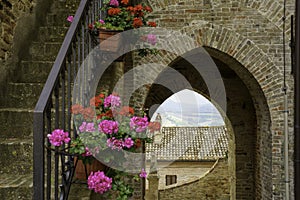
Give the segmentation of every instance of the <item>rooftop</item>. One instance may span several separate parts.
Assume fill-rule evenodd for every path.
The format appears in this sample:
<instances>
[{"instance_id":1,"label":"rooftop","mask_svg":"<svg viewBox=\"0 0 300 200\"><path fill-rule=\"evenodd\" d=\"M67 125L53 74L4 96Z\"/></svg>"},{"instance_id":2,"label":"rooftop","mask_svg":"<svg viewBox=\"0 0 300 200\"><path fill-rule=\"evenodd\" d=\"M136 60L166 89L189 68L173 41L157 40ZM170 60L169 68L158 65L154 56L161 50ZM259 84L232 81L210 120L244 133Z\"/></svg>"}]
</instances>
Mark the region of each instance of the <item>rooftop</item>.
<instances>
[{"instance_id":1,"label":"rooftop","mask_svg":"<svg viewBox=\"0 0 300 200\"><path fill-rule=\"evenodd\" d=\"M215 126L211 127L163 127L161 137L160 143L146 143L146 157L148 161L154 153L155 157L156 155L157 160L164 161L178 160L183 161L208 161L216 160L219 158L225 157L228 147L228 143L226 129L224 126Z\"/></svg>"}]
</instances>

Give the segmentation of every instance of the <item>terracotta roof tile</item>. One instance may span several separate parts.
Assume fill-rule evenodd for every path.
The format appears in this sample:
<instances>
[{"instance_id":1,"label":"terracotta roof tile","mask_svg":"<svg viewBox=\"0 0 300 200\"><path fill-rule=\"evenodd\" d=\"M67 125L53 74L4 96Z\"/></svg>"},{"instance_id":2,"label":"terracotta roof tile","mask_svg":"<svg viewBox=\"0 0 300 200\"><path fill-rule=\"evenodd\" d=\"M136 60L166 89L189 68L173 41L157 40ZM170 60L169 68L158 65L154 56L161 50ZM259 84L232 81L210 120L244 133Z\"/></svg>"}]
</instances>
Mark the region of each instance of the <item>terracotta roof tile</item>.
<instances>
[{"instance_id":1,"label":"terracotta roof tile","mask_svg":"<svg viewBox=\"0 0 300 200\"><path fill-rule=\"evenodd\" d=\"M217 126L213 127L162 127L162 138L160 144L151 143L146 144L146 157L148 161L150 159L152 154L156 156L157 160L184 160L188 161L211 160L215 160L218 158L225 157L228 147L228 142L227 138L226 129L224 126Z\"/></svg>"}]
</instances>

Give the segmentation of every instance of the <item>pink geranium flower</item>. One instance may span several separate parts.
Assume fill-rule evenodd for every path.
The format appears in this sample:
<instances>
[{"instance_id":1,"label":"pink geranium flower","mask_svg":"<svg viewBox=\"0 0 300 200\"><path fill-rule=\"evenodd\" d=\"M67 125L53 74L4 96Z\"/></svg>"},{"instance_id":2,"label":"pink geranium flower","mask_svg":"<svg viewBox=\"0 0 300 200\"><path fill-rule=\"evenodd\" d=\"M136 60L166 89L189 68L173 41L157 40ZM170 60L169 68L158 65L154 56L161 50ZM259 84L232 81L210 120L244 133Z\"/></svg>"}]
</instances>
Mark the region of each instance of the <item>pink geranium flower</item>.
<instances>
[{"instance_id":1,"label":"pink geranium flower","mask_svg":"<svg viewBox=\"0 0 300 200\"><path fill-rule=\"evenodd\" d=\"M99 130L100 131L106 134L110 134L117 133L118 131L118 122L111 120L104 120L100 122L98 126Z\"/></svg>"},{"instance_id":2,"label":"pink geranium flower","mask_svg":"<svg viewBox=\"0 0 300 200\"><path fill-rule=\"evenodd\" d=\"M147 177L147 173L144 169L143 167L139 175L141 178L146 178Z\"/></svg>"},{"instance_id":3,"label":"pink geranium flower","mask_svg":"<svg viewBox=\"0 0 300 200\"><path fill-rule=\"evenodd\" d=\"M47 135L48 138L50 143L54 146L61 146L65 141L65 143L69 143L71 139L70 140L69 133L67 132L62 131L64 130L59 129L55 129L52 133Z\"/></svg>"},{"instance_id":4,"label":"pink geranium flower","mask_svg":"<svg viewBox=\"0 0 300 200\"><path fill-rule=\"evenodd\" d=\"M75 17L71 15L67 17L67 21L69 22L73 22L74 18Z\"/></svg>"},{"instance_id":5,"label":"pink geranium flower","mask_svg":"<svg viewBox=\"0 0 300 200\"><path fill-rule=\"evenodd\" d=\"M112 187L112 178L109 177L104 174L104 172L100 171L96 171L98 172L91 172L91 174L89 176L87 181L89 189L92 190L93 190L97 193L102 194L111 189Z\"/></svg>"},{"instance_id":6,"label":"pink geranium flower","mask_svg":"<svg viewBox=\"0 0 300 200\"><path fill-rule=\"evenodd\" d=\"M140 133L146 130L149 122L148 121L147 117L146 116L144 117L139 117L135 116L130 119L130 129L132 130L134 130L138 133Z\"/></svg>"},{"instance_id":7,"label":"pink geranium flower","mask_svg":"<svg viewBox=\"0 0 300 200\"><path fill-rule=\"evenodd\" d=\"M147 42L153 45L155 45L157 43L157 39L156 35L152 34L148 34L147 37Z\"/></svg>"},{"instance_id":8,"label":"pink geranium flower","mask_svg":"<svg viewBox=\"0 0 300 200\"><path fill-rule=\"evenodd\" d=\"M134 141L129 137L130 138L126 138L123 143L123 146L127 148L131 148L134 144Z\"/></svg>"}]
</instances>

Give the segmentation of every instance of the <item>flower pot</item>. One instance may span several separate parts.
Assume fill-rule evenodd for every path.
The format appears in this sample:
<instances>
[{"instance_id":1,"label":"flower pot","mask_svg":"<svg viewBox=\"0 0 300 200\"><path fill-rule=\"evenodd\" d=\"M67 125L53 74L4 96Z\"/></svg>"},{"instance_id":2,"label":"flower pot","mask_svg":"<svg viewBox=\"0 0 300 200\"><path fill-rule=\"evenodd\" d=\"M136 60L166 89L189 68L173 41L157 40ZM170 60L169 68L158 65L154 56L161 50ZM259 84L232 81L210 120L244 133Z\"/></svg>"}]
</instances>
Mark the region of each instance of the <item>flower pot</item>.
<instances>
[{"instance_id":1,"label":"flower pot","mask_svg":"<svg viewBox=\"0 0 300 200\"><path fill-rule=\"evenodd\" d=\"M76 163L77 160L77 165L75 171L75 178L79 180L87 180L87 178L93 170L94 171L105 171L107 170L107 166L103 164L99 161L97 159L93 159L92 163L90 164L85 164L81 161L83 160L78 160L75 156L74 162Z\"/></svg>"},{"instance_id":2,"label":"flower pot","mask_svg":"<svg viewBox=\"0 0 300 200\"><path fill-rule=\"evenodd\" d=\"M100 49L103 51L114 52L116 52L121 48L122 44L122 39L120 34L117 34L123 31L108 30L104 29L100 29L99 32L100 45Z\"/></svg>"}]
</instances>

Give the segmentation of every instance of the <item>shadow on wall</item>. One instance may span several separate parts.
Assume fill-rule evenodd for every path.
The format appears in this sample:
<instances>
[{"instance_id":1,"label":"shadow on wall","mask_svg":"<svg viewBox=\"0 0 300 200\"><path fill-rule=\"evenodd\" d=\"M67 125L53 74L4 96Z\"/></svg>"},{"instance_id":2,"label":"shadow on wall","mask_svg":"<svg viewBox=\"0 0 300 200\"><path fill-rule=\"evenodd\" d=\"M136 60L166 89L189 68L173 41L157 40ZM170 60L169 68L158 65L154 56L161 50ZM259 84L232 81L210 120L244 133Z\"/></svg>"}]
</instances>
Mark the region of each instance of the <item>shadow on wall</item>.
<instances>
[{"instance_id":1,"label":"shadow on wall","mask_svg":"<svg viewBox=\"0 0 300 200\"><path fill-rule=\"evenodd\" d=\"M48 13L52 3L52 0L47 1L43 0L36 0L36 3L32 2L26 2L20 1L16 2L11 0L7 0L0 3L0 10L1 16L5 16L1 24L0 23L0 27L4 32L4 37L0 39L1 46L0 55L0 80L1 92L2 94L6 81L18 77L12 73L19 65L21 60L28 54L30 45L33 40L37 35L38 27L45 23L46 15Z\"/></svg>"},{"instance_id":2,"label":"shadow on wall","mask_svg":"<svg viewBox=\"0 0 300 200\"><path fill-rule=\"evenodd\" d=\"M192 180L192 179L188 180L184 183L180 184L179 182L173 185L167 186L163 189L159 189L156 191L146 189L146 200L151 200L154 198L150 196L156 193L160 200L177 200L188 199L203 200L208 198L211 199L230 199L230 189L228 171L228 166L227 159L219 159L214 163L209 164L212 164L211 168L200 176L196 179ZM159 171L158 174L149 174L148 179L150 186L150 188L155 189L151 186L159 185L155 182L162 178L159 175L158 177ZM191 169L197 165L193 164L189 167ZM187 173L189 169L180 169ZM208 168L209 163L206 162ZM168 168L171 169L172 167Z\"/></svg>"}]
</instances>

